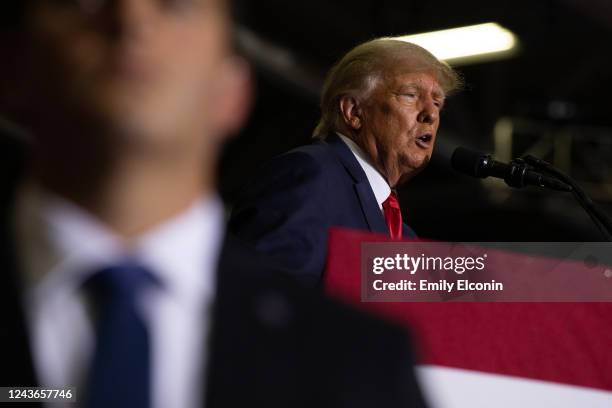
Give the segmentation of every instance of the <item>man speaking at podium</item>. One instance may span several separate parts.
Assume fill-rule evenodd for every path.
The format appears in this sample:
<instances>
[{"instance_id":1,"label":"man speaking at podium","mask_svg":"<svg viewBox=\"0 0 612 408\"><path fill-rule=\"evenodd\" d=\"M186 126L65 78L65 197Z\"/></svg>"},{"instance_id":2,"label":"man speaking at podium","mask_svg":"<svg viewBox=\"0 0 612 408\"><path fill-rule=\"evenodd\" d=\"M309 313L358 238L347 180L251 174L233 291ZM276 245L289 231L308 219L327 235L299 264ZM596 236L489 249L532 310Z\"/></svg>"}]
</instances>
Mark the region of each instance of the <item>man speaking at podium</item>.
<instances>
[{"instance_id":1,"label":"man speaking at podium","mask_svg":"<svg viewBox=\"0 0 612 408\"><path fill-rule=\"evenodd\" d=\"M417 45L383 37L360 45L344 56L328 73L321 96L321 119L314 132L315 143L293 150L274 159L242 191L234 207L230 228L240 237L253 243L261 251L272 255L298 274L300 279L308 285L318 285L325 263L328 228L336 226L389 234L394 239L414 237L415 233L403 222L395 189L416 176L430 161L440 120L440 115L446 96L460 86L460 78L451 68Z\"/></svg>"},{"instance_id":2,"label":"man speaking at podium","mask_svg":"<svg viewBox=\"0 0 612 408\"><path fill-rule=\"evenodd\" d=\"M248 109L249 75L245 63L231 52L229 3L222 0L3 0L0 6L2 54L0 104L3 113L29 131L29 145L1 137L0 240L0 361L0 387L76 387L77 406L110 408L229 407L423 406L412 372L412 364L403 331L351 311L309 293L266 263L261 255L244 248L225 234L223 207L215 191L215 168L223 140L242 125Z\"/></svg>"}]
</instances>

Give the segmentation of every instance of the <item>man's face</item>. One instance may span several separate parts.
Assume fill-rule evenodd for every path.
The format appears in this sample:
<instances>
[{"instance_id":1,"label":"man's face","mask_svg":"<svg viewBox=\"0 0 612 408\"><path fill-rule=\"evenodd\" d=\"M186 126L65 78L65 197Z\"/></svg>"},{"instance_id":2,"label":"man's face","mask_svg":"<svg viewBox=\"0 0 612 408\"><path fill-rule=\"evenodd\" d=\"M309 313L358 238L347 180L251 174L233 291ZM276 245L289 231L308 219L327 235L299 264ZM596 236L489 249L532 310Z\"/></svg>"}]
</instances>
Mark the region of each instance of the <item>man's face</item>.
<instances>
[{"instance_id":1,"label":"man's face","mask_svg":"<svg viewBox=\"0 0 612 408\"><path fill-rule=\"evenodd\" d=\"M229 19L224 0L39 0L29 18L32 43L30 65L34 65L31 91L37 94L36 108L48 122L64 126L84 122L84 129L100 126L107 130L133 137L132 142L154 142L164 144L188 134L221 131L209 128L215 126L217 108L223 95L223 86L229 58L228 43Z\"/></svg>"},{"instance_id":2,"label":"man's face","mask_svg":"<svg viewBox=\"0 0 612 408\"><path fill-rule=\"evenodd\" d=\"M366 151L392 187L403 184L421 171L430 160L439 124L439 116L444 100L444 92L433 74L423 71L410 72L410 67L384 75L369 97L361 104L362 124L358 137L360 144Z\"/></svg>"}]
</instances>

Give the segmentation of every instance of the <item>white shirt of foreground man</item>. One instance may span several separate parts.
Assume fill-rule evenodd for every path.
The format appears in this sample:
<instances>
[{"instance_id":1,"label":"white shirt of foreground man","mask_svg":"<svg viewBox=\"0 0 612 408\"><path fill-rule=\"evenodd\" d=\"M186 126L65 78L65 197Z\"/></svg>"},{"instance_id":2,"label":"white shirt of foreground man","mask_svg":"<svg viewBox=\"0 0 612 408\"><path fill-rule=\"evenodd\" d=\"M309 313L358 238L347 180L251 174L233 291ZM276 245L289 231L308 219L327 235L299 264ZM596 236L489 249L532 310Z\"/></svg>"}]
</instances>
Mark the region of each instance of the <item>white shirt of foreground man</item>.
<instances>
[{"instance_id":1,"label":"white shirt of foreground man","mask_svg":"<svg viewBox=\"0 0 612 408\"><path fill-rule=\"evenodd\" d=\"M184 212L144 235L128 250L117 236L84 211L59 197L49 195L35 188L27 188L22 194L18 206L18 231L26 280L26 310L31 333L34 364L42 386L74 386L78 388L83 385L94 344L94 333L82 284L91 273L104 266L123 261L128 256L148 268L161 281L161 285L152 287L138 300L151 336L152 354L152 406L156 408L201 406L204 393L205 345L210 326L210 309L214 299L215 275L223 234L223 208L219 199L200 200Z\"/></svg>"}]
</instances>

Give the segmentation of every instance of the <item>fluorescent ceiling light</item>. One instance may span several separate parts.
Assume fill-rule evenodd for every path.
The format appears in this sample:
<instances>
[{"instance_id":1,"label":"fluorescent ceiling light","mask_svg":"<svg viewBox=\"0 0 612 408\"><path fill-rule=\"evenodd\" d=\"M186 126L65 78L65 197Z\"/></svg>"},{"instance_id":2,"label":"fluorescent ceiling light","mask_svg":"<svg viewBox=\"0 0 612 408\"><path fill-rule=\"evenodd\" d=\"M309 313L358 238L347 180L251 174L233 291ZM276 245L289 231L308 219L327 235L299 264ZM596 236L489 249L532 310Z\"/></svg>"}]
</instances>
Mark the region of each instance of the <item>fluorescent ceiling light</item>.
<instances>
[{"instance_id":1,"label":"fluorescent ceiling light","mask_svg":"<svg viewBox=\"0 0 612 408\"><path fill-rule=\"evenodd\" d=\"M396 37L396 39L417 44L428 50L438 58L454 65L493 60L510 56L515 53L518 47L518 41L516 35L509 30L496 23L487 23L450 29L419 34Z\"/></svg>"}]
</instances>

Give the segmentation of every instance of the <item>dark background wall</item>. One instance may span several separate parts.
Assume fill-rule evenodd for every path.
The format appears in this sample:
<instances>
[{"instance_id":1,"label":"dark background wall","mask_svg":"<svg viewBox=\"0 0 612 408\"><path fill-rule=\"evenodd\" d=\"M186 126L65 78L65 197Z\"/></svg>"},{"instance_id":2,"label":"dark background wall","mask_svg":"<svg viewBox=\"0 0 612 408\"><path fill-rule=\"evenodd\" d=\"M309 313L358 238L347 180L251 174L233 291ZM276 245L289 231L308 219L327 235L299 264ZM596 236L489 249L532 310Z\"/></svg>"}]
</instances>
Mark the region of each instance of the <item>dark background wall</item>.
<instances>
[{"instance_id":1,"label":"dark background wall","mask_svg":"<svg viewBox=\"0 0 612 408\"><path fill-rule=\"evenodd\" d=\"M449 156L455 146L464 145L495 153L505 144L495 143L496 126L502 121L512 124L511 142L504 142L515 158L529 151L549 160L575 177L608 212L612 214L612 109L608 100L612 91L612 51L612 3L606 0L486 1L482 0L452 1L346 0L315 0L307 1L260 0L241 4L239 8L238 42L252 62L257 82L256 106L248 125L227 147L221 166L221 191L230 204L238 188L249 180L262 162L295 146L309 142L311 133L318 119L318 93L322 78L334 62L356 44L374 37L414 33L494 21L512 30L520 40L520 52L512 58L457 67L467 81L467 89L449 100L443 113L440 135L434 158L427 170L400 191L405 219L424 237L449 240L585 241L600 240L600 234L570 195L534 189L511 190L501 183L471 179L453 172L449 165Z\"/></svg>"}]
</instances>

